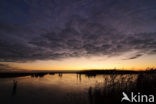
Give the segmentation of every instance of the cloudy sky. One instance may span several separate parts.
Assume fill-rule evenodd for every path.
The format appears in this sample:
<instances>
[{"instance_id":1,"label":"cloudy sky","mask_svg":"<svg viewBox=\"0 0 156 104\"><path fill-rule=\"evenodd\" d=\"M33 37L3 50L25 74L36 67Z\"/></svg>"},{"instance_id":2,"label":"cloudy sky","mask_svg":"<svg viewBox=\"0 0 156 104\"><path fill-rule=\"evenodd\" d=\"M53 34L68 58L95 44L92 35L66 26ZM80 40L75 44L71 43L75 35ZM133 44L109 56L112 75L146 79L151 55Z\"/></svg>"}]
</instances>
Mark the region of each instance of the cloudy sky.
<instances>
[{"instance_id":1,"label":"cloudy sky","mask_svg":"<svg viewBox=\"0 0 156 104\"><path fill-rule=\"evenodd\" d=\"M144 69L148 67L156 67L156 0L0 0L0 70L13 70L18 69L41 70L69 70L73 69L77 70L84 69L109 69L113 68L136 69Z\"/></svg>"}]
</instances>

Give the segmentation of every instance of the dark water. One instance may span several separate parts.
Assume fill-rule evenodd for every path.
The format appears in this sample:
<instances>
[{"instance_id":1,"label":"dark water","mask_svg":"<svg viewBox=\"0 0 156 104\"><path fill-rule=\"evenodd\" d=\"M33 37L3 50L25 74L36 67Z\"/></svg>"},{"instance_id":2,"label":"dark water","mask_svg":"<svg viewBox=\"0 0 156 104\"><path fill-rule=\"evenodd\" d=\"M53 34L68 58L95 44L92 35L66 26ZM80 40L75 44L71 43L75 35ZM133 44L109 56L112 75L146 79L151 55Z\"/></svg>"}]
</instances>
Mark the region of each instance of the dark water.
<instances>
[{"instance_id":1,"label":"dark water","mask_svg":"<svg viewBox=\"0 0 156 104\"><path fill-rule=\"evenodd\" d=\"M137 79L137 75L114 75L116 76L108 75L99 75L91 77L81 74L83 75L75 74L60 74L62 75L56 74L52 75L46 75L43 77L34 77L28 76L24 77L8 78L0 78L0 104L90 104L92 99L92 94L93 90L92 89L98 88L102 88L108 86L113 81L114 84L116 82L120 83L124 83L125 87L128 83L129 82L133 82Z\"/></svg>"}]
</instances>

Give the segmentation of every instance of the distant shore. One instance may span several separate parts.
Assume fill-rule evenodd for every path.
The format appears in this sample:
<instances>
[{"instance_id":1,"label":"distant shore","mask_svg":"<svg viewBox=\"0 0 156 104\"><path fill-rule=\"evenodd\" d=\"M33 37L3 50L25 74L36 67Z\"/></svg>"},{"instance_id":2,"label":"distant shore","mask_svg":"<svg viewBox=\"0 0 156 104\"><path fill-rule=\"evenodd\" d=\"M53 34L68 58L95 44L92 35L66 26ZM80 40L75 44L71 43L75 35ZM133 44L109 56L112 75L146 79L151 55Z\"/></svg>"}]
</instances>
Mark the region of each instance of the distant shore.
<instances>
[{"instance_id":1,"label":"distant shore","mask_svg":"<svg viewBox=\"0 0 156 104\"><path fill-rule=\"evenodd\" d=\"M126 70L91 70L75 71L39 71L23 72L0 72L0 78L15 77L29 76L36 77L43 77L44 75L51 74L51 75L58 74L73 74L71 73L76 74L83 74L91 76L102 74L141 74L148 73L146 74L150 73L148 74L156 73L156 70L155 69L151 69L151 70L140 71Z\"/></svg>"}]
</instances>

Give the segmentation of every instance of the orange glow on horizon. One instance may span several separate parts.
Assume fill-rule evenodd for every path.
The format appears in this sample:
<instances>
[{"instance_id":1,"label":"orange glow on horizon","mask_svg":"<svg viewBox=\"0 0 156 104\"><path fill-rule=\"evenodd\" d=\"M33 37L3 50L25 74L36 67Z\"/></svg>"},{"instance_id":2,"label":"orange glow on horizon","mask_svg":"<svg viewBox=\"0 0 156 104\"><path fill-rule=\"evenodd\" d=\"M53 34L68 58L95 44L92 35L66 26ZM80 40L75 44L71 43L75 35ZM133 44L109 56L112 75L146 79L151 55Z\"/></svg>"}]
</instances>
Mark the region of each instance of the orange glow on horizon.
<instances>
[{"instance_id":1,"label":"orange glow on horizon","mask_svg":"<svg viewBox=\"0 0 156 104\"><path fill-rule=\"evenodd\" d=\"M9 62L5 64L8 64L14 68L28 70L89 70L96 69L98 70L103 69L107 70L108 69L114 69L131 70L144 70L148 68L146 67L152 67L150 68L156 67L155 58L156 60L156 55L150 56L145 56L132 60L123 60L124 58L123 56L113 57L107 57L101 56L89 57L69 58L64 59L60 60L53 60L37 61L20 63L14 62Z\"/></svg>"}]
</instances>

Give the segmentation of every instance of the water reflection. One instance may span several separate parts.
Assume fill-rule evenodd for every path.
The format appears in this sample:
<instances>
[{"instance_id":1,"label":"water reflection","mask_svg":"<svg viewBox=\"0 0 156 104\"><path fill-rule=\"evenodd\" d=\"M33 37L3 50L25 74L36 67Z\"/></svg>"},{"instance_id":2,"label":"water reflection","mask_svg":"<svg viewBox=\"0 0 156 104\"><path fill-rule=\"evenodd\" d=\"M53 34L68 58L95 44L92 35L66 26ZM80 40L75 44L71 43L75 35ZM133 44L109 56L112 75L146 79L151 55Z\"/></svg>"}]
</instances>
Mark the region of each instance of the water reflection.
<instances>
[{"instance_id":1,"label":"water reflection","mask_svg":"<svg viewBox=\"0 0 156 104\"><path fill-rule=\"evenodd\" d=\"M58 73L58 75L61 79L63 75L62 73Z\"/></svg>"},{"instance_id":2,"label":"water reflection","mask_svg":"<svg viewBox=\"0 0 156 104\"><path fill-rule=\"evenodd\" d=\"M34 77L39 78L40 76L40 78L45 76L47 73L33 73L32 72L31 77Z\"/></svg>"},{"instance_id":3,"label":"water reflection","mask_svg":"<svg viewBox=\"0 0 156 104\"><path fill-rule=\"evenodd\" d=\"M81 83L81 74L77 74L77 81L78 79Z\"/></svg>"},{"instance_id":4,"label":"water reflection","mask_svg":"<svg viewBox=\"0 0 156 104\"><path fill-rule=\"evenodd\" d=\"M15 95L16 93L17 85L17 81L15 80L13 80L13 86L12 91L12 95Z\"/></svg>"},{"instance_id":5,"label":"water reflection","mask_svg":"<svg viewBox=\"0 0 156 104\"><path fill-rule=\"evenodd\" d=\"M0 79L1 84L0 89L1 93L0 94L0 98L4 98L0 100L3 104L12 104L10 103L13 99L14 101L15 104L96 104L100 103L98 102L109 104L111 104L112 99L116 100L120 100L119 95L121 90L122 91L128 91L128 90L136 88L135 86L139 85L139 86L143 85L141 81L144 77L140 75L139 78L137 74L109 74L95 75L75 74L67 74L57 73L59 74L40 75L36 75L24 77L10 78L6 78ZM15 97L12 99L9 95L11 90L11 94ZM17 90L17 86L18 88L18 94L16 94ZM11 101L7 103L6 101Z\"/></svg>"},{"instance_id":6,"label":"water reflection","mask_svg":"<svg viewBox=\"0 0 156 104\"><path fill-rule=\"evenodd\" d=\"M93 104L93 95L92 88L91 86L88 90L89 100L90 100L90 104Z\"/></svg>"}]
</instances>

